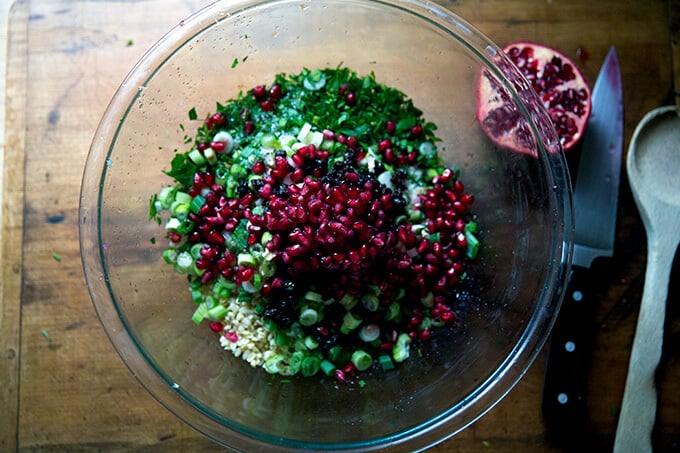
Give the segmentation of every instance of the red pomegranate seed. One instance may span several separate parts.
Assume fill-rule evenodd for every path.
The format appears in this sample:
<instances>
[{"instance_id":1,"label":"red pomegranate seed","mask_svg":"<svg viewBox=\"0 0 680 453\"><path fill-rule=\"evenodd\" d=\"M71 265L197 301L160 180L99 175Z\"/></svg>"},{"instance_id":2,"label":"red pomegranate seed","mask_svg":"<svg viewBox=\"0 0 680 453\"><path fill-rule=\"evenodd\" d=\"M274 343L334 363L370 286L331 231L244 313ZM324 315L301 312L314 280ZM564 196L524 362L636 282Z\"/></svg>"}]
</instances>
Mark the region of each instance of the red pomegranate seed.
<instances>
[{"instance_id":1,"label":"red pomegranate seed","mask_svg":"<svg viewBox=\"0 0 680 453\"><path fill-rule=\"evenodd\" d=\"M379 349L383 351L391 351L393 348L394 344L391 342L386 342L379 345Z\"/></svg>"},{"instance_id":2,"label":"red pomegranate seed","mask_svg":"<svg viewBox=\"0 0 680 453\"><path fill-rule=\"evenodd\" d=\"M247 282L251 280L254 276L256 271L252 268L248 268L244 267L239 269L238 274L242 282Z\"/></svg>"},{"instance_id":3,"label":"red pomegranate seed","mask_svg":"<svg viewBox=\"0 0 680 453\"><path fill-rule=\"evenodd\" d=\"M179 233L173 232L168 232L167 237L170 241L174 243L178 243L181 242L182 238L182 237Z\"/></svg>"},{"instance_id":4,"label":"red pomegranate seed","mask_svg":"<svg viewBox=\"0 0 680 453\"><path fill-rule=\"evenodd\" d=\"M276 83L271 86L269 93L270 98L277 100L282 98L283 97L283 93L281 85L277 83Z\"/></svg>"},{"instance_id":5,"label":"red pomegranate seed","mask_svg":"<svg viewBox=\"0 0 680 453\"><path fill-rule=\"evenodd\" d=\"M222 113L216 112L211 117L212 123L215 125L222 125L225 123L226 119Z\"/></svg>"},{"instance_id":6,"label":"red pomegranate seed","mask_svg":"<svg viewBox=\"0 0 680 453\"><path fill-rule=\"evenodd\" d=\"M378 145L378 149L380 152L384 152L384 151L392 146L392 143L390 139L384 139L380 141Z\"/></svg>"},{"instance_id":7,"label":"red pomegranate seed","mask_svg":"<svg viewBox=\"0 0 680 453\"><path fill-rule=\"evenodd\" d=\"M334 376L337 381L341 383L346 383L346 377L344 372L340 369L336 369L334 372Z\"/></svg>"},{"instance_id":8,"label":"red pomegranate seed","mask_svg":"<svg viewBox=\"0 0 680 453\"><path fill-rule=\"evenodd\" d=\"M396 122L391 120L388 120L386 123L385 127L386 131L388 134L392 134L395 132L396 128Z\"/></svg>"},{"instance_id":9,"label":"red pomegranate seed","mask_svg":"<svg viewBox=\"0 0 680 453\"><path fill-rule=\"evenodd\" d=\"M257 160L253 165L252 168L253 173L257 175L261 175L265 172L266 168L265 162L261 160Z\"/></svg>"},{"instance_id":10,"label":"red pomegranate seed","mask_svg":"<svg viewBox=\"0 0 680 453\"><path fill-rule=\"evenodd\" d=\"M210 325L210 329L214 332L221 332L223 328L223 325L219 322L211 322Z\"/></svg>"},{"instance_id":11,"label":"red pomegranate seed","mask_svg":"<svg viewBox=\"0 0 680 453\"><path fill-rule=\"evenodd\" d=\"M239 338L236 332L231 331L225 333L224 336L227 340L233 343L239 342L238 341Z\"/></svg>"},{"instance_id":12,"label":"red pomegranate seed","mask_svg":"<svg viewBox=\"0 0 680 453\"><path fill-rule=\"evenodd\" d=\"M270 112L274 110L275 106L274 102L270 99L267 99L260 102L260 108L265 112Z\"/></svg>"},{"instance_id":13,"label":"red pomegranate seed","mask_svg":"<svg viewBox=\"0 0 680 453\"><path fill-rule=\"evenodd\" d=\"M455 320L455 316L452 312L448 311L441 314L441 321L448 324L449 323L453 322Z\"/></svg>"},{"instance_id":14,"label":"red pomegranate seed","mask_svg":"<svg viewBox=\"0 0 680 453\"><path fill-rule=\"evenodd\" d=\"M201 282L202 284L206 284L211 281L214 277L214 274L209 270L208 270L204 272L201 277Z\"/></svg>"},{"instance_id":15,"label":"red pomegranate seed","mask_svg":"<svg viewBox=\"0 0 680 453\"><path fill-rule=\"evenodd\" d=\"M256 100L261 100L265 98L267 94L266 87L263 85L259 85L254 88L253 87L252 93Z\"/></svg>"}]
</instances>

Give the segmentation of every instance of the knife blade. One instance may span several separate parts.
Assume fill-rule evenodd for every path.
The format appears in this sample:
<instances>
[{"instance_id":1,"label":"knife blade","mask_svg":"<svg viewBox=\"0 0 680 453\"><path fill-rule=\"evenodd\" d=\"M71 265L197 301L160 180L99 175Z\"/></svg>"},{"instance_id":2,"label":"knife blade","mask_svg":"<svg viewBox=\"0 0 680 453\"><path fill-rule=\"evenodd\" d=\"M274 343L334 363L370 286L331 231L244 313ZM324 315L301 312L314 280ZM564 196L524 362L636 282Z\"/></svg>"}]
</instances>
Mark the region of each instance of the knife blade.
<instances>
[{"instance_id":1,"label":"knife blade","mask_svg":"<svg viewBox=\"0 0 680 453\"><path fill-rule=\"evenodd\" d=\"M590 267L596 258L613 256L618 196L623 144L623 98L620 68L616 50L612 45L603 63L592 93L592 111L583 138L574 187L573 205L574 209L574 250L571 275L565 291L564 300L552 331L546 366L542 403L543 416L550 436L561 441L576 441L588 435L589 420L586 400L587 376L594 333L594 324L596 301L589 287L589 280L597 276L590 275Z\"/></svg>"}]
</instances>

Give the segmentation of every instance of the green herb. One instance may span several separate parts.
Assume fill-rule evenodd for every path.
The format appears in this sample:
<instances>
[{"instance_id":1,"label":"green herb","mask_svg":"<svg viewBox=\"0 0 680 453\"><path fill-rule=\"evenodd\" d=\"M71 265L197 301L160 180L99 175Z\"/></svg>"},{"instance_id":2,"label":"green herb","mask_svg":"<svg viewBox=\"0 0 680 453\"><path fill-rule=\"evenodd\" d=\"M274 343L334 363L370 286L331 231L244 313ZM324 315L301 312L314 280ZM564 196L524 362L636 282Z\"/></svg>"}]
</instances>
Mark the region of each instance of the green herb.
<instances>
[{"instance_id":1,"label":"green herb","mask_svg":"<svg viewBox=\"0 0 680 453\"><path fill-rule=\"evenodd\" d=\"M171 170L164 172L164 173L173 178L184 188L192 186L194 175L200 168L195 164L184 154L176 154L171 163Z\"/></svg>"},{"instance_id":2,"label":"green herb","mask_svg":"<svg viewBox=\"0 0 680 453\"><path fill-rule=\"evenodd\" d=\"M152 244L156 244L156 239L155 237L151 237L150 239L150 243Z\"/></svg>"},{"instance_id":3,"label":"green herb","mask_svg":"<svg viewBox=\"0 0 680 453\"><path fill-rule=\"evenodd\" d=\"M59 254L55 252L52 254L53 258L54 259L58 262L62 261L61 260L61 258Z\"/></svg>"},{"instance_id":4,"label":"green herb","mask_svg":"<svg viewBox=\"0 0 680 453\"><path fill-rule=\"evenodd\" d=\"M42 329L42 335L46 338L49 343L50 341L51 343L52 339L48 333L45 329Z\"/></svg>"},{"instance_id":5,"label":"green herb","mask_svg":"<svg viewBox=\"0 0 680 453\"><path fill-rule=\"evenodd\" d=\"M238 64L239 63L238 58L234 58L233 63L232 61L231 67L232 69L236 67Z\"/></svg>"},{"instance_id":6,"label":"green herb","mask_svg":"<svg viewBox=\"0 0 680 453\"><path fill-rule=\"evenodd\" d=\"M158 195L154 193L151 197L149 203L149 219L152 219L156 217L157 213L157 208L156 203L158 199Z\"/></svg>"},{"instance_id":7,"label":"green herb","mask_svg":"<svg viewBox=\"0 0 680 453\"><path fill-rule=\"evenodd\" d=\"M231 242L229 245L230 250L234 253L237 253L246 249L249 232L248 231L248 221L245 219L241 219L238 225L232 233L231 236Z\"/></svg>"},{"instance_id":8,"label":"green herb","mask_svg":"<svg viewBox=\"0 0 680 453\"><path fill-rule=\"evenodd\" d=\"M133 45L133 41L132 39L128 39L126 42L126 46L129 47Z\"/></svg>"},{"instance_id":9,"label":"green herb","mask_svg":"<svg viewBox=\"0 0 680 453\"><path fill-rule=\"evenodd\" d=\"M491 445L491 443L489 441L485 440L482 441L482 446L486 448L490 447Z\"/></svg>"},{"instance_id":10,"label":"green herb","mask_svg":"<svg viewBox=\"0 0 680 453\"><path fill-rule=\"evenodd\" d=\"M192 120L192 121L197 119L197 113L195 108L191 108L193 109L189 110L188 115L189 119Z\"/></svg>"}]
</instances>

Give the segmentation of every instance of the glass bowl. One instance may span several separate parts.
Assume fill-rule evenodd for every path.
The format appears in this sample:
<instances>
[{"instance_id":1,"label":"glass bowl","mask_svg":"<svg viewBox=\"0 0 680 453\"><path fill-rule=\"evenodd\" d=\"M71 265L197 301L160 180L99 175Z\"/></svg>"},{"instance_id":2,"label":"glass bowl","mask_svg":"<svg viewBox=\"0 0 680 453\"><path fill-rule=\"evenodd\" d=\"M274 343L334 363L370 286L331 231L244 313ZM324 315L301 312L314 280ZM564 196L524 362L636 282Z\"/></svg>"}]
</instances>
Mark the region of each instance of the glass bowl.
<instances>
[{"instance_id":1,"label":"glass bowl","mask_svg":"<svg viewBox=\"0 0 680 453\"><path fill-rule=\"evenodd\" d=\"M410 0L308 0L238 1L219 1L177 25L144 55L120 86L101 121L90 150L82 185L80 213L81 253L89 291L101 323L123 361L140 382L165 407L189 425L221 445L247 451L267 448L359 451L427 448L463 430L496 404L525 373L546 340L559 305L571 258L571 194L566 164L549 119L534 94L496 45L459 17L429 2ZM222 350L211 329L193 324L191 316L194 309L184 276L177 275L160 257L167 246L161 226L149 219L149 197L172 180L161 172L168 169L175 149L183 150L185 132L179 126L193 107L201 114L257 84L270 83L278 72L297 73L303 68L336 67L340 64L404 91L437 127L446 164L458 167L467 189L473 194L483 247L468 272L471 277L457 297L458 323L393 372L366 377L364 386L342 386L331 377L277 379ZM497 92L509 98L535 145L532 154L521 154L497 147L482 131L476 118L477 84L481 71L496 80Z\"/></svg>"}]
</instances>

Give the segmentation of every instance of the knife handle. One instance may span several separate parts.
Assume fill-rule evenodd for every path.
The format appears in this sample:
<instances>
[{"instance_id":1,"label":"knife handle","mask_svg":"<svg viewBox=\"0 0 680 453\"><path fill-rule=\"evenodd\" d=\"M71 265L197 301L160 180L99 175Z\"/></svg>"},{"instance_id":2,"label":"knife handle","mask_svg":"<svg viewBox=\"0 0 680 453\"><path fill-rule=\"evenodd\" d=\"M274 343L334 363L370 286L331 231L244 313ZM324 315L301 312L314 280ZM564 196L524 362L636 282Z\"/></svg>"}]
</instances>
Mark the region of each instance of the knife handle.
<instances>
[{"instance_id":1,"label":"knife handle","mask_svg":"<svg viewBox=\"0 0 680 453\"><path fill-rule=\"evenodd\" d=\"M564 300L552 331L547 358L542 404L543 415L549 435L559 442L572 441L583 442L589 433L589 417L586 399L586 393L594 332L595 304L588 280L588 269L578 266L573 266L565 294Z\"/></svg>"}]
</instances>

